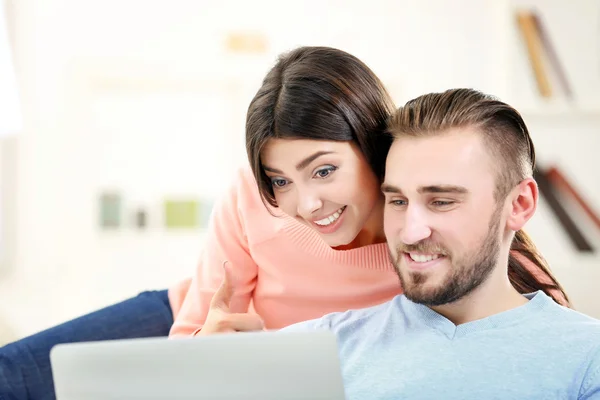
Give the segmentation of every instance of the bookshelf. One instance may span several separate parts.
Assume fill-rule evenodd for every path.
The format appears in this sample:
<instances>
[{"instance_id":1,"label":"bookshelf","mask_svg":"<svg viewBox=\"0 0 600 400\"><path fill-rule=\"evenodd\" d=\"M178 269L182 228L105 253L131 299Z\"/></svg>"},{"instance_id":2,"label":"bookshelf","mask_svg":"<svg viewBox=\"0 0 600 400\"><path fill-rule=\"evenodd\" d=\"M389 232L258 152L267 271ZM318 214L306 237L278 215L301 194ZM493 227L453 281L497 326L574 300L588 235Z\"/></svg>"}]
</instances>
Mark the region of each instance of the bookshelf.
<instances>
[{"instance_id":1,"label":"bookshelf","mask_svg":"<svg viewBox=\"0 0 600 400\"><path fill-rule=\"evenodd\" d=\"M541 104L529 104L519 107L517 104L517 107L521 113L525 118L538 118L561 119L575 120L586 119L598 119L600 122L600 106L593 104L576 105L567 103L563 101L558 101Z\"/></svg>"},{"instance_id":2,"label":"bookshelf","mask_svg":"<svg viewBox=\"0 0 600 400\"><path fill-rule=\"evenodd\" d=\"M526 116L537 118L564 118L574 121L580 118L588 119L595 118L600 123L600 2L593 0L580 0L576 2L566 2L555 0L511 0L507 3L510 16L505 21L507 29L507 63L508 72L505 77L509 100Z\"/></svg>"}]
</instances>

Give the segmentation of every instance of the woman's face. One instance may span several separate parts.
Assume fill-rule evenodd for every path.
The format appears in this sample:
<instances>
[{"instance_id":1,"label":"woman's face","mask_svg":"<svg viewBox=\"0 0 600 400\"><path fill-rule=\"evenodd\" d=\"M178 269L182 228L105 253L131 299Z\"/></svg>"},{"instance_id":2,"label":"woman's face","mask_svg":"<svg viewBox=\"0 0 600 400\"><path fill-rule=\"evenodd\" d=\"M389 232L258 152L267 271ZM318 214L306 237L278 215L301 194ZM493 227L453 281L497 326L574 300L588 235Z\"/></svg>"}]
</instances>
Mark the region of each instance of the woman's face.
<instances>
[{"instance_id":1,"label":"woman's face","mask_svg":"<svg viewBox=\"0 0 600 400\"><path fill-rule=\"evenodd\" d=\"M302 139L270 139L265 147L261 156L262 165L271 182L277 204L281 210L317 231L329 246L334 247L351 244L364 228L376 235L382 230L381 196L378 180L360 149L355 143L349 142Z\"/></svg>"}]
</instances>

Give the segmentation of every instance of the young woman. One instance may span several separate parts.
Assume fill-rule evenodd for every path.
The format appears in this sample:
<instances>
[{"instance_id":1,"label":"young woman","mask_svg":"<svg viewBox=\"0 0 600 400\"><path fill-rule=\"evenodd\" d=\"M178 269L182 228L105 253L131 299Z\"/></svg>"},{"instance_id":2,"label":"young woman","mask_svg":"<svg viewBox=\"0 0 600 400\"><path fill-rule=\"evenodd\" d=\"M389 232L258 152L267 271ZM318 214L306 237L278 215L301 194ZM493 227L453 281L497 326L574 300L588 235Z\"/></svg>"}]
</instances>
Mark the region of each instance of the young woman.
<instances>
[{"instance_id":1,"label":"young woman","mask_svg":"<svg viewBox=\"0 0 600 400\"><path fill-rule=\"evenodd\" d=\"M48 352L54 343L163 335L178 337L219 332L279 328L334 311L365 307L386 301L402 291L389 259L382 226L383 200L379 189L390 139L385 132L387 118L394 108L393 102L380 81L366 65L348 53L327 47L302 47L283 55L267 75L247 111L246 142L250 167L240 172L231 188L215 207L210 224L210 232L194 276L168 291L168 302L165 292L152 292L14 343L0 350L0 394L6 387L15 399L47 398L52 389ZM521 292L542 289L563 304L568 304L567 297L524 234L519 231L510 265L511 281ZM171 312L175 320L171 328Z\"/></svg>"}]
</instances>

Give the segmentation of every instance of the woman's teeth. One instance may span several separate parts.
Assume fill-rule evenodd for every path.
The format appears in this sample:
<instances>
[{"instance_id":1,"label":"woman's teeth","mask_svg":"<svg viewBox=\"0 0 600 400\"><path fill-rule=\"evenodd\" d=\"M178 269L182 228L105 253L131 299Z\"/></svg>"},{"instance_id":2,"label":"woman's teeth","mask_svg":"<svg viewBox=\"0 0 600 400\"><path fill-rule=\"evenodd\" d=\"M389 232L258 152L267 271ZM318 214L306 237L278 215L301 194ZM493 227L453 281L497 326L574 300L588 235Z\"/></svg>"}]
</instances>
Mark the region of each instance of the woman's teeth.
<instances>
[{"instance_id":1,"label":"woman's teeth","mask_svg":"<svg viewBox=\"0 0 600 400\"><path fill-rule=\"evenodd\" d=\"M331 224L337 220L343 212L345 210L345 206L335 212L335 213L328 217L318 221L315 221L316 224L322 226L327 226Z\"/></svg>"}]
</instances>

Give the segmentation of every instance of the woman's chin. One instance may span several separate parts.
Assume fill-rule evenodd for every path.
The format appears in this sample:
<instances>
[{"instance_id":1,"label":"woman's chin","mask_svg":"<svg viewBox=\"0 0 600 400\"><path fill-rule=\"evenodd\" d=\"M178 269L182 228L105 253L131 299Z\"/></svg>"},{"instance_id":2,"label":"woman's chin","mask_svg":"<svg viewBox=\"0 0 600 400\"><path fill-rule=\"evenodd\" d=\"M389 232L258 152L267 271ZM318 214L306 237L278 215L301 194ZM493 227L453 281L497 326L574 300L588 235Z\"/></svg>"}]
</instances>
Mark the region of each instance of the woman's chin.
<instances>
[{"instance_id":1,"label":"woman's chin","mask_svg":"<svg viewBox=\"0 0 600 400\"><path fill-rule=\"evenodd\" d=\"M320 235L327 244L331 247L336 250L346 250L351 249L356 247L356 234L350 234L347 232L340 232L334 236L330 235Z\"/></svg>"}]
</instances>

